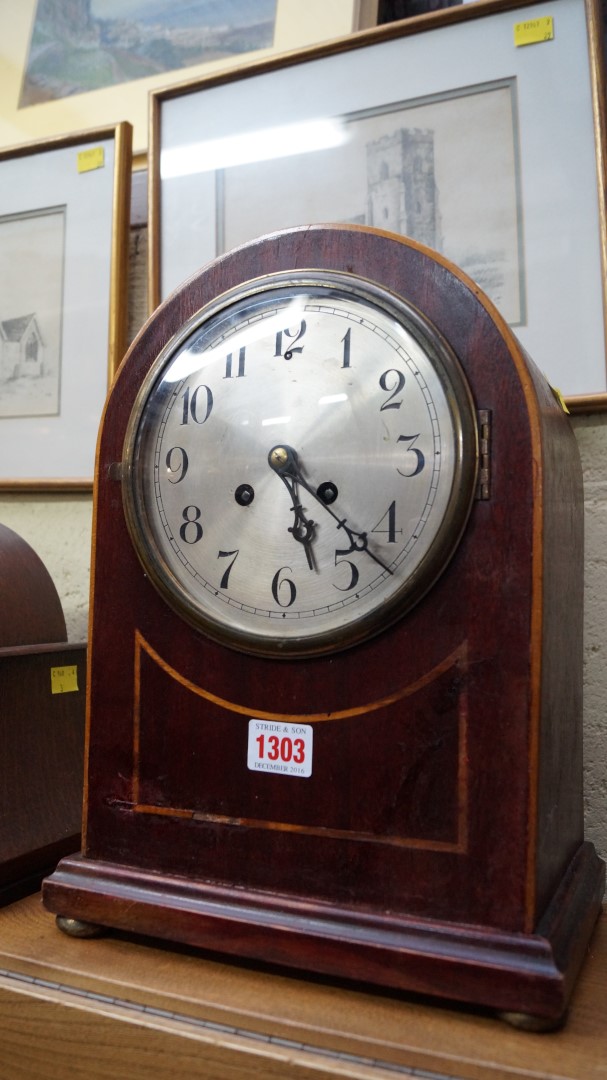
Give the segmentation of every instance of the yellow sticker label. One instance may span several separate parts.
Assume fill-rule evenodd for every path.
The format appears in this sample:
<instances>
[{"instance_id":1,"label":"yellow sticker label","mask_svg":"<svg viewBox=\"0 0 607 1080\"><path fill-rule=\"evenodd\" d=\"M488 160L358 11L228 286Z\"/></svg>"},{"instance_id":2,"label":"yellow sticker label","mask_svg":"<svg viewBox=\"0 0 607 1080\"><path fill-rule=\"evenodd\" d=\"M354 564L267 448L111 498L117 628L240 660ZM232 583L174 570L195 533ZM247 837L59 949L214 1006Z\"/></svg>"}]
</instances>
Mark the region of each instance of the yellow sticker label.
<instances>
[{"instance_id":1,"label":"yellow sticker label","mask_svg":"<svg viewBox=\"0 0 607 1080\"><path fill-rule=\"evenodd\" d=\"M104 166L104 146L100 146L81 151L77 154L77 168L79 173L95 170Z\"/></svg>"},{"instance_id":2,"label":"yellow sticker label","mask_svg":"<svg viewBox=\"0 0 607 1080\"><path fill-rule=\"evenodd\" d=\"M58 667L51 668L51 690L52 694L57 694L78 691L77 670L77 665L72 666Z\"/></svg>"},{"instance_id":3,"label":"yellow sticker label","mask_svg":"<svg viewBox=\"0 0 607 1080\"><path fill-rule=\"evenodd\" d=\"M549 384L552 393L554 397L565 413L570 414L570 411L567 406L566 402L562 393L559 388L557 388Z\"/></svg>"},{"instance_id":4,"label":"yellow sticker label","mask_svg":"<svg viewBox=\"0 0 607 1080\"><path fill-rule=\"evenodd\" d=\"M553 17L547 16L514 24L514 43L517 47L546 41L554 39L554 28Z\"/></svg>"}]
</instances>

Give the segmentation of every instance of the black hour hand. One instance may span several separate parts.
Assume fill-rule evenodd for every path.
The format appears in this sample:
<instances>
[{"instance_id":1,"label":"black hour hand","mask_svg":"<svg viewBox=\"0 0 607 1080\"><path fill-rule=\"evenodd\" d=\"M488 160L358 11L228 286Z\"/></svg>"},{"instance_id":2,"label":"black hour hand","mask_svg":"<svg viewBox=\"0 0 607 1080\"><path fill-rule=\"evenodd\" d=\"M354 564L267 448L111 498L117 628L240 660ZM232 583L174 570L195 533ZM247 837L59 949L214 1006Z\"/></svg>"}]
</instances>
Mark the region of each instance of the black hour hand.
<instances>
[{"instance_id":1,"label":"black hour hand","mask_svg":"<svg viewBox=\"0 0 607 1080\"><path fill-rule=\"evenodd\" d=\"M314 538L315 528L315 522L307 517L299 498L298 487L300 480L300 474L295 462L295 454L289 447L277 446L270 451L268 458L270 466L285 484L291 500L294 517L293 525L288 528L295 540L303 544L306 557L310 569L316 569L311 545Z\"/></svg>"}]
</instances>

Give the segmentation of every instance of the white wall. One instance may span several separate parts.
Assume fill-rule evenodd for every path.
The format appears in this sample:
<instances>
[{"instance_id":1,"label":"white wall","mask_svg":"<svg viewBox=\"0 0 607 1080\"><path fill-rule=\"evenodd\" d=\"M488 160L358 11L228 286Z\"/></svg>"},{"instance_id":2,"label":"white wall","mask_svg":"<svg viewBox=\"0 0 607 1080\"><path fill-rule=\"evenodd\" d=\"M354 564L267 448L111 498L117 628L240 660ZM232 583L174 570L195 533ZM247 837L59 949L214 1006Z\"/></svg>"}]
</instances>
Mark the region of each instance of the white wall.
<instances>
[{"instance_id":1,"label":"white wall","mask_svg":"<svg viewBox=\"0 0 607 1080\"><path fill-rule=\"evenodd\" d=\"M572 419L582 458L585 493L585 608L584 631L584 742L586 827L587 839L592 840L604 859L607 855L607 547L605 541L607 534L607 413Z\"/></svg>"}]
</instances>

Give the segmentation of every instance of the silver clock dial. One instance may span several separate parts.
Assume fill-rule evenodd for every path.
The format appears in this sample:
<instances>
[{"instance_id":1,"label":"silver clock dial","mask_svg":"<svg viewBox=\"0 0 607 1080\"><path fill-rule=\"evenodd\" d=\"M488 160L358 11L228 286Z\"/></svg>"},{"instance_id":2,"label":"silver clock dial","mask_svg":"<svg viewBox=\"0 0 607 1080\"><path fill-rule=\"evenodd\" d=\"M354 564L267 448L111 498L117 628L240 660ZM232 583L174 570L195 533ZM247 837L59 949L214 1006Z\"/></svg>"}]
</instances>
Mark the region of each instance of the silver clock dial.
<instances>
[{"instance_id":1,"label":"silver clock dial","mask_svg":"<svg viewBox=\"0 0 607 1080\"><path fill-rule=\"evenodd\" d=\"M457 360L436 332L413 310L376 286L344 274L283 274L247 284L199 313L163 351L145 381L131 418L125 448L125 504L130 530L143 564L167 600L189 620L214 637L243 650L300 656L350 645L390 624L430 587L452 554L468 516L475 483L477 455L476 425L469 392Z\"/></svg>"}]
</instances>

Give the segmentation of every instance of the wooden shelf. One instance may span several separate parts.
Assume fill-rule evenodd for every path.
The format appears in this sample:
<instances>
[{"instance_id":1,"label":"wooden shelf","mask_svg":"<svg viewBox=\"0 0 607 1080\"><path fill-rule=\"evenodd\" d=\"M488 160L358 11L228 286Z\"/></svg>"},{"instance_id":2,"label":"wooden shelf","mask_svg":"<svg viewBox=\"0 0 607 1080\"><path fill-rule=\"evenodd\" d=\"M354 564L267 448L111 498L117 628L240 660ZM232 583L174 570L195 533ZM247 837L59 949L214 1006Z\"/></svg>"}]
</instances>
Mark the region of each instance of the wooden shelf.
<instances>
[{"instance_id":1,"label":"wooden shelf","mask_svg":"<svg viewBox=\"0 0 607 1080\"><path fill-rule=\"evenodd\" d=\"M295 1080L337 1077L359 1080L394 1080L398 1076L453 1080L502 1080L525 1077L541 1080L594 1080L607 1078L607 1029L604 1006L607 983L607 918L600 919L573 1000L567 1025L562 1031L539 1035L516 1031L493 1016L401 995L374 992L324 980L302 978L189 950L117 935L91 940L75 940L62 935L36 894L0 910L0 1076L18 1080L150 1080L199 1080Z\"/></svg>"}]
</instances>

